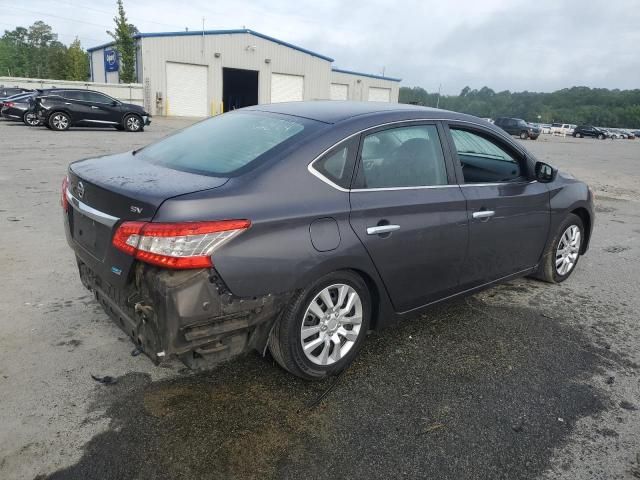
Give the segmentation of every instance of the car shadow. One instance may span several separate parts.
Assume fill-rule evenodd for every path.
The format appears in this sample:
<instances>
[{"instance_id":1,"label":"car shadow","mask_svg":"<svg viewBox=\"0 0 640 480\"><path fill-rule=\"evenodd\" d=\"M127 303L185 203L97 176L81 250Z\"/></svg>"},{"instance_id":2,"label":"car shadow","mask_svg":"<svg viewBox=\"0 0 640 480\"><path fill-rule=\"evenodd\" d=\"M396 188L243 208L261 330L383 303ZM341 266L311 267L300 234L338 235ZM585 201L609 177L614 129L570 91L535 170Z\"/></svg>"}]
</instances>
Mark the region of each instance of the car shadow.
<instances>
[{"instance_id":1,"label":"car shadow","mask_svg":"<svg viewBox=\"0 0 640 480\"><path fill-rule=\"evenodd\" d=\"M355 363L344 373L333 391L317 406L308 408L335 380L307 383L284 372L271 361L252 353L209 372L187 373L172 379L152 382L147 374L132 373L120 378L116 385L96 387L96 400L87 413L104 411L111 428L88 441L79 463L47 476L51 479L177 479L352 478L383 479L403 477L449 479L480 478L533 479L548 466L553 450L564 443L578 419L597 414L610 406L607 396L589 380L622 359L595 344L563 318L562 312L556 309L552 319L541 306L508 302L510 286L493 292L505 301L476 296L443 304L394 328L370 335Z\"/></svg>"}]
</instances>

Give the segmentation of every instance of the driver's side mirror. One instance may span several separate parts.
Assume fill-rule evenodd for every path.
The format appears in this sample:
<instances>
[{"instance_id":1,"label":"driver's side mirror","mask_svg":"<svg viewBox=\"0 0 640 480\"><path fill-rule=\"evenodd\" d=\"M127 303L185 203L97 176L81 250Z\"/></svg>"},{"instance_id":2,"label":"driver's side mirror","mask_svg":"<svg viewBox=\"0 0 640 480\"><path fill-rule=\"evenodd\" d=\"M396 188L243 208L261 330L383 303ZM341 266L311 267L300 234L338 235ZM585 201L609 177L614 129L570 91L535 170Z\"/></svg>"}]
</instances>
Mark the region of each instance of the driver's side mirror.
<instances>
[{"instance_id":1,"label":"driver's side mirror","mask_svg":"<svg viewBox=\"0 0 640 480\"><path fill-rule=\"evenodd\" d=\"M543 162L538 161L535 165L535 179L541 183L547 183L551 182L556 178L557 170L550 165Z\"/></svg>"}]
</instances>

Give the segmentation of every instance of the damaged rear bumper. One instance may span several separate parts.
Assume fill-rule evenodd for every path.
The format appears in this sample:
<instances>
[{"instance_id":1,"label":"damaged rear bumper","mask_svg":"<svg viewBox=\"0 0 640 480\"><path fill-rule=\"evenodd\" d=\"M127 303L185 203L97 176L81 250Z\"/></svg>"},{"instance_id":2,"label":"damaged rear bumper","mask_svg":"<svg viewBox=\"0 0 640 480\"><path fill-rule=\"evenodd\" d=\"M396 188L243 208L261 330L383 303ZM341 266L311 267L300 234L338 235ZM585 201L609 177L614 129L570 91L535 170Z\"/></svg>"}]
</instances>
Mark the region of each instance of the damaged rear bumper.
<instances>
[{"instance_id":1,"label":"damaged rear bumper","mask_svg":"<svg viewBox=\"0 0 640 480\"><path fill-rule=\"evenodd\" d=\"M156 364L167 358L176 356L191 368L206 368L227 360L252 349L264 350L273 324L290 295L267 295L260 297L245 298L234 296L227 288L214 269L186 270L165 270L140 263L135 265L131 280L123 288L118 288L103 280L78 258L80 276L84 286L93 292L97 300L112 319Z\"/></svg>"}]
</instances>

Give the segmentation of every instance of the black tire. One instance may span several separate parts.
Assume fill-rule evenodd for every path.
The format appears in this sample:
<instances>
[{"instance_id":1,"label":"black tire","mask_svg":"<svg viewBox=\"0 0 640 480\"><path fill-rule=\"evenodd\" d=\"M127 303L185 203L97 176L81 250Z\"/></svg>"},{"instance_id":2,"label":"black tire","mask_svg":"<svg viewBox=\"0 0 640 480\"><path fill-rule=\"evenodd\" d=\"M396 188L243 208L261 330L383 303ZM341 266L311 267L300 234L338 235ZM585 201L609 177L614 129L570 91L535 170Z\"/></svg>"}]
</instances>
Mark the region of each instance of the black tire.
<instances>
[{"instance_id":1,"label":"black tire","mask_svg":"<svg viewBox=\"0 0 640 480\"><path fill-rule=\"evenodd\" d=\"M311 380L321 379L329 375L336 374L348 367L352 362L365 339L371 320L371 296L366 284L361 277L352 271L345 270L331 273L319 279L294 296L286 307L277 321L271 333L268 344L271 353L278 364L291 373L304 379ZM358 294L362 307L362 318L357 337L348 351L340 359L329 365L319 365L308 358L303 349L301 330L304 322L314 317L305 317L307 310L318 294L326 288L337 284L342 284L350 287ZM323 333L319 332L311 336L311 340L320 338ZM326 347L333 352L336 346L327 340L332 347ZM321 342L318 349L324 348Z\"/></svg>"},{"instance_id":2,"label":"black tire","mask_svg":"<svg viewBox=\"0 0 640 480\"><path fill-rule=\"evenodd\" d=\"M124 117L123 122L123 127L126 131L131 132L140 132L144 130L144 127L142 119L139 115L133 114L129 114Z\"/></svg>"},{"instance_id":3,"label":"black tire","mask_svg":"<svg viewBox=\"0 0 640 480\"><path fill-rule=\"evenodd\" d=\"M572 135L574 138L577 137L577 134L574 132Z\"/></svg>"},{"instance_id":4,"label":"black tire","mask_svg":"<svg viewBox=\"0 0 640 480\"><path fill-rule=\"evenodd\" d=\"M527 132L523 131L522 131L519 136L520 139L524 140L528 139L529 136Z\"/></svg>"},{"instance_id":5,"label":"black tire","mask_svg":"<svg viewBox=\"0 0 640 480\"><path fill-rule=\"evenodd\" d=\"M34 112L30 112L28 111L24 113L23 118L23 123L28 126L31 127L39 126L42 124L41 123L37 116Z\"/></svg>"},{"instance_id":6,"label":"black tire","mask_svg":"<svg viewBox=\"0 0 640 480\"><path fill-rule=\"evenodd\" d=\"M580 132L577 136L579 137L577 138L583 138L583 136Z\"/></svg>"},{"instance_id":7,"label":"black tire","mask_svg":"<svg viewBox=\"0 0 640 480\"><path fill-rule=\"evenodd\" d=\"M48 121L46 121L43 123L46 128L50 130L52 130L52 128L49 124Z\"/></svg>"},{"instance_id":8,"label":"black tire","mask_svg":"<svg viewBox=\"0 0 640 480\"><path fill-rule=\"evenodd\" d=\"M71 121L69 115L64 112L53 112L48 119L48 124L51 129L57 131L64 131L69 129Z\"/></svg>"},{"instance_id":9,"label":"black tire","mask_svg":"<svg viewBox=\"0 0 640 480\"><path fill-rule=\"evenodd\" d=\"M578 264L583 243L585 239L584 226L582 219L574 214L569 214L559 227L553 238L545 248L538 270L533 276L541 280L551 283L560 283L566 280L573 272ZM578 248L578 254L571 268L564 274L560 274L556 266L556 256L558 248L564 234L572 226L578 227L580 234L580 240Z\"/></svg>"},{"instance_id":10,"label":"black tire","mask_svg":"<svg viewBox=\"0 0 640 480\"><path fill-rule=\"evenodd\" d=\"M604 134L599 134L597 138L601 140L604 140L605 138Z\"/></svg>"}]
</instances>

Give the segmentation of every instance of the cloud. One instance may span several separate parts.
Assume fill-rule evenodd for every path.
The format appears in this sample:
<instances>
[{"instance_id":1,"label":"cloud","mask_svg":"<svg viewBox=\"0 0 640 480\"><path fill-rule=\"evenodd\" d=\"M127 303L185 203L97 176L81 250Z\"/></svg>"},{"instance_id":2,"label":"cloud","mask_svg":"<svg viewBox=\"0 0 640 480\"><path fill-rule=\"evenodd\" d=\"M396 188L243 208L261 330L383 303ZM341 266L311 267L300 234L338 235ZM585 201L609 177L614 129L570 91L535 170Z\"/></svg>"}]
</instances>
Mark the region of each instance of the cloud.
<instances>
[{"instance_id":1,"label":"cloud","mask_svg":"<svg viewBox=\"0 0 640 480\"><path fill-rule=\"evenodd\" d=\"M446 2L421 0L392 1L386 0L351 1L269 0L193 0L181 3L170 0L125 0L125 8L131 20L144 32L201 29L203 15L207 29L250 28L334 58L337 67L379 74L384 70L387 75L403 78L403 85L418 85L434 92L442 83L444 93L458 93L466 84L476 89L486 85L497 91L505 89L514 90L547 91L578 85L613 88L639 88L640 56L636 54L640 39L640 10L634 0L619 0L606 6L598 2L551 0L495 0ZM52 12L47 0L32 0L19 6L3 5L2 28L11 28L9 22L27 25L40 18L52 25L66 44L78 34L86 47L108 41L105 30L111 26L116 0L60 0L54 13L60 18L43 15Z\"/></svg>"}]
</instances>

